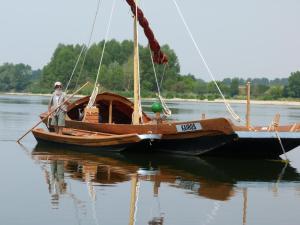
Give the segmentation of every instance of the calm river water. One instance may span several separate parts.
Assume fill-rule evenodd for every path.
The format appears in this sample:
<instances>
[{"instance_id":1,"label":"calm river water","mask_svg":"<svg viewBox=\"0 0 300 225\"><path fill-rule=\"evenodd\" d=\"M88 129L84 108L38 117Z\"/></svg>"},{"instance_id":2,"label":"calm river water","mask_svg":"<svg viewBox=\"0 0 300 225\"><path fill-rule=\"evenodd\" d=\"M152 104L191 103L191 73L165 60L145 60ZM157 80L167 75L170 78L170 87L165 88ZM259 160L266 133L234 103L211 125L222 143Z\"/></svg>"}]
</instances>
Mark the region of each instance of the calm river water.
<instances>
[{"instance_id":1,"label":"calm river water","mask_svg":"<svg viewBox=\"0 0 300 225\"><path fill-rule=\"evenodd\" d=\"M14 96L0 96L0 225L29 225L68 225L72 224L119 225L127 224L146 225L150 224L179 225L221 225L225 224L236 225L240 224L255 225L299 225L300 191L300 147L287 154L291 162L289 166L277 161L253 161L187 157L159 154L103 154L77 153L65 148L38 145L31 134L22 141L23 145L16 144L15 140L38 121L38 115L47 109L48 98L42 97ZM225 116L225 109L222 104L206 103L173 103L169 105L173 111L175 119L199 119L202 113L206 113L207 117ZM282 123L300 122L300 108L284 106L252 106L252 124L269 124L276 113L280 112ZM245 105L233 105L236 111L242 115L245 111ZM149 110L150 102L144 102L144 110Z\"/></svg>"}]
</instances>

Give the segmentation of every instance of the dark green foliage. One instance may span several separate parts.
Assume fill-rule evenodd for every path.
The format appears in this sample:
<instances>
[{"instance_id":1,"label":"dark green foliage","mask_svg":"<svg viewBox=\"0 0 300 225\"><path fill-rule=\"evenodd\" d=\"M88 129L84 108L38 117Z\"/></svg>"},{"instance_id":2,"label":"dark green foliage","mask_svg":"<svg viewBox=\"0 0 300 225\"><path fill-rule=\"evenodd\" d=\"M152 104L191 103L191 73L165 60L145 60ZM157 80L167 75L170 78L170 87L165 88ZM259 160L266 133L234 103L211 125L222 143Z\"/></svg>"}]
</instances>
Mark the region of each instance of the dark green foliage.
<instances>
[{"instance_id":1,"label":"dark green foliage","mask_svg":"<svg viewBox=\"0 0 300 225\"><path fill-rule=\"evenodd\" d=\"M40 75L40 71L32 71L31 67L29 65L19 64L13 65L15 64L13 64L6 63L1 66L0 67L0 91L3 92L23 92L28 90L30 83L31 85L34 79L38 79Z\"/></svg>"},{"instance_id":2,"label":"dark green foliage","mask_svg":"<svg viewBox=\"0 0 300 225\"><path fill-rule=\"evenodd\" d=\"M233 78L235 79L232 79L230 87L230 96L233 97L238 95L239 93L239 79L237 78Z\"/></svg>"},{"instance_id":3,"label":"dark green foliage","mask_svg":"<svg viewBox=\"0 0 300 225\"><path fill-rule=\"evenodd\" d=\"M132 92L133 86L133 41L127 41L119 42L115 40L111 40L106 43L106 47L100 72L99 81L102 89L117 92ZM67 83L82 47L78 45L66 45L60 44L55 51L51 60L43 69L38 89L43 92L50 92L52 88L52 84L58 80L65 84ZM169 58L169 62L167 66L161 65L155 65L159 86L163 77L165 80L161 88L166 88L165 83L170 84L166 87L176 91L179 85L183 93L186 89L191 92L195 90L190 88L191 80L196 80L192 75L185 78L180 76L180 66L175 52L166 45L161 47ZM70 87L72 89L81 85L87 81L95 82L96 77L99 65L104 42L102 40L100 43L92 45L88 50L85 63L81 60L72 80ZM141 89L145 92L157 93L157 88L149 47L140 46L140 61Z\"/></svg>"},{"instance_id":4,"label":"dark green foliage","mask_svg":"<svg viewBox=\"0 0 300 225\"><path fill-rule=\"evenodd\" d=\"M0 66L0 92L9 92L13 91L20 92L47 93L52 92L54 81L60 81L66 86L77 60L83 46L79 45L69 45L59 44L55 50L49 63L41 70L33 71L30 66L22 64L15 65L6 63ZM176 53L167 45L163 45L162 49L170 59L168 65L155 65L155 69L157 76L158 85L163 95L168 98L183 98L206 99L212 100L221 97L219 92L214 82L205 82L204 80L198 79L192 74L184 75L180 74L180 65ZM132 97L133 87L133 42L127 40L120 42L113 39L107 42L98 81L102 91L112 91L127 97ZM297 71L288 78L270 80L266 78L245 79L237 78L227 78L222 81L216 81L226 98L245 98L245 86L248 81L251 83L251 92L252 98L259 99L279 99L284 97L300 98L300 72ZM101 55L104 45L104 41L89 46L84 63L82 57L75 72L68 91L71 92L88 81L94 84L98 70ZM151 60L151 54L148 46L140 46L140 71L141 93L142 97L155 97L158 90ZM93 87L92 85L81 92L81 94L89 95L92 91Z\"/></svg>"},{"instance_id":5,"label":"dark green foliage","mask_svg":"<svg viewBox=\"0 0 300 225\"><path fill-rule=\"evenodd\" d=\"M289 92L289 96L297 98L300 98L300 71L296 71L298 72L291 73L291 75L288 80L288 86Z\"/></svg>"}]
</instances>

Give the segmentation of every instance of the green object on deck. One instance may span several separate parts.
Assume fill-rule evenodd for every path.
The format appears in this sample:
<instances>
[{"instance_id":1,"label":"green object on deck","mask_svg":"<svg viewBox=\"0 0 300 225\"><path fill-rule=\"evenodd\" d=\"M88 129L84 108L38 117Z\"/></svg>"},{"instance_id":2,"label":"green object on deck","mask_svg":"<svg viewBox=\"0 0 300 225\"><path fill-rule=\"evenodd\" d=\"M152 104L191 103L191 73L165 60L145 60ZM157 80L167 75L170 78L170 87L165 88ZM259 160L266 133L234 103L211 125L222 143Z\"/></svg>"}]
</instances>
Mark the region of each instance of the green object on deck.
<instances>
[{"instance_id":1,"label":"green object on deck","mask_svg":"<svg viewBox=\"0 0 300 225\"><path fill-rule=\"evenodd\" d=\"M162 112L163 109L161 104L158 102L156 102L152 104L151 108L152 112L156 113L161 112Z\"/></svg>"}]
</instances>

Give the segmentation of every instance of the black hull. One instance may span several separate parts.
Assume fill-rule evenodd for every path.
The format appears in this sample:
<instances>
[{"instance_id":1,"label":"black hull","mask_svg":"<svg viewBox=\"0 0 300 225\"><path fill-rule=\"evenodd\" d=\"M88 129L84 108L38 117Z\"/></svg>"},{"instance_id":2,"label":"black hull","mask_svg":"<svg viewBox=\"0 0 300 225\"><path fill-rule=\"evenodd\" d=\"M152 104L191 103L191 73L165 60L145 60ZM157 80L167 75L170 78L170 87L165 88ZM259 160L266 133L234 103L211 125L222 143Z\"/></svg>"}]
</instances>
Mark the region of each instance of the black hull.
<instances>
[{"instance_id":1,"label":"black hull","mask_svg":"<svg viewBox=\"0 0 300 225\"><path fill-rule=\"evenodd\" d=\"M150 147L148 142L147 144L141 143L126 147L126 150L138 152L149 152L153 151L158 152L166 152L172 154L199 156L209 156L227 158L254 159L279 159L283 152L278 139L274 132L259 132L246 131L242 132L238 132L230 135L221 135L205 136L194 138L188 138L184 139L180 138L175 139L164 139L164 135L161 140L155 140ZM288 152L300 146L300 132L280 132L279 135L281 138L285 151ZM82 129L79 123L72 121L71 127ZM90 129L94 131L102 131L99 127L98 130Z\"/></svg>"},{"instance_id":2,"label":"black hull","mask_svg":"<svg viewBox=\"0 0 300 225\"><path fill-rule=\"evenodd\" d=\"M267 133L273 135L269 137L263 137L267 135L260 136L260 133L256 133L256 137L251 137L250 134L248 138L243 135L243 137L240 137L234 141L226 144L217 148L213 151L208 152L204 155L211 156L217 156L234 158L238 158L267 159L278 159L284 154L280 144L279 139L272 134L273 133ZM300 138L295 137L299 134L291 134L291 137L282 137L281 140L284 147L286 153L294 149L300 145ZM282 136L288 136L287 134Z\"/></svg>"},{"instance_id":3,"label":"black hull","mask_svg":"<svg viewBox=\"0 0 300 225\"><path fill-rule=\"evenodd\" d=\"M174 154L189 155L197 156L204 155L210 152L213 152L216 148L220 148L232 142L237 138L236 134L227 135L223 134L224 135L203 136L195 138L179 139L171 139L169 140L165 139L159 140L154 143L152 147L152 151L161 152L166 152Z\"/></svg>"}]
</instances>

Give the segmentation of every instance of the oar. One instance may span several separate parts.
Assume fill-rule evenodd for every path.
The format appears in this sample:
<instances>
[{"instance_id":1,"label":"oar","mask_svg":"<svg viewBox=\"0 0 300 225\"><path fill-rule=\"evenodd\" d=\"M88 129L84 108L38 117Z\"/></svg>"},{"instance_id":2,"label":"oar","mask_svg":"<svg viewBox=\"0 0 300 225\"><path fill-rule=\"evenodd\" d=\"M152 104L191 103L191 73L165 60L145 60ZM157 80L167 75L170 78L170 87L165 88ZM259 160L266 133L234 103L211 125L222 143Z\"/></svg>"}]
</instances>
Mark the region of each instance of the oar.
<instances>
[{"instance_id":1,"label":"oar","mask_svg":"<svg viewBox=\"0 0 300 225\"><path fill-rule=\"evenodd\" d=\"M22 136L17 140L17 143L21 143L19 142L29 133L40 124L45 120L59 108L72 98L81 90L90 83L88 82L86 83L76 91L68 98L62 103L59 105L54 109L48 113L46 117L42 119L35 125Z\"/></svg>"}]
</instances>

